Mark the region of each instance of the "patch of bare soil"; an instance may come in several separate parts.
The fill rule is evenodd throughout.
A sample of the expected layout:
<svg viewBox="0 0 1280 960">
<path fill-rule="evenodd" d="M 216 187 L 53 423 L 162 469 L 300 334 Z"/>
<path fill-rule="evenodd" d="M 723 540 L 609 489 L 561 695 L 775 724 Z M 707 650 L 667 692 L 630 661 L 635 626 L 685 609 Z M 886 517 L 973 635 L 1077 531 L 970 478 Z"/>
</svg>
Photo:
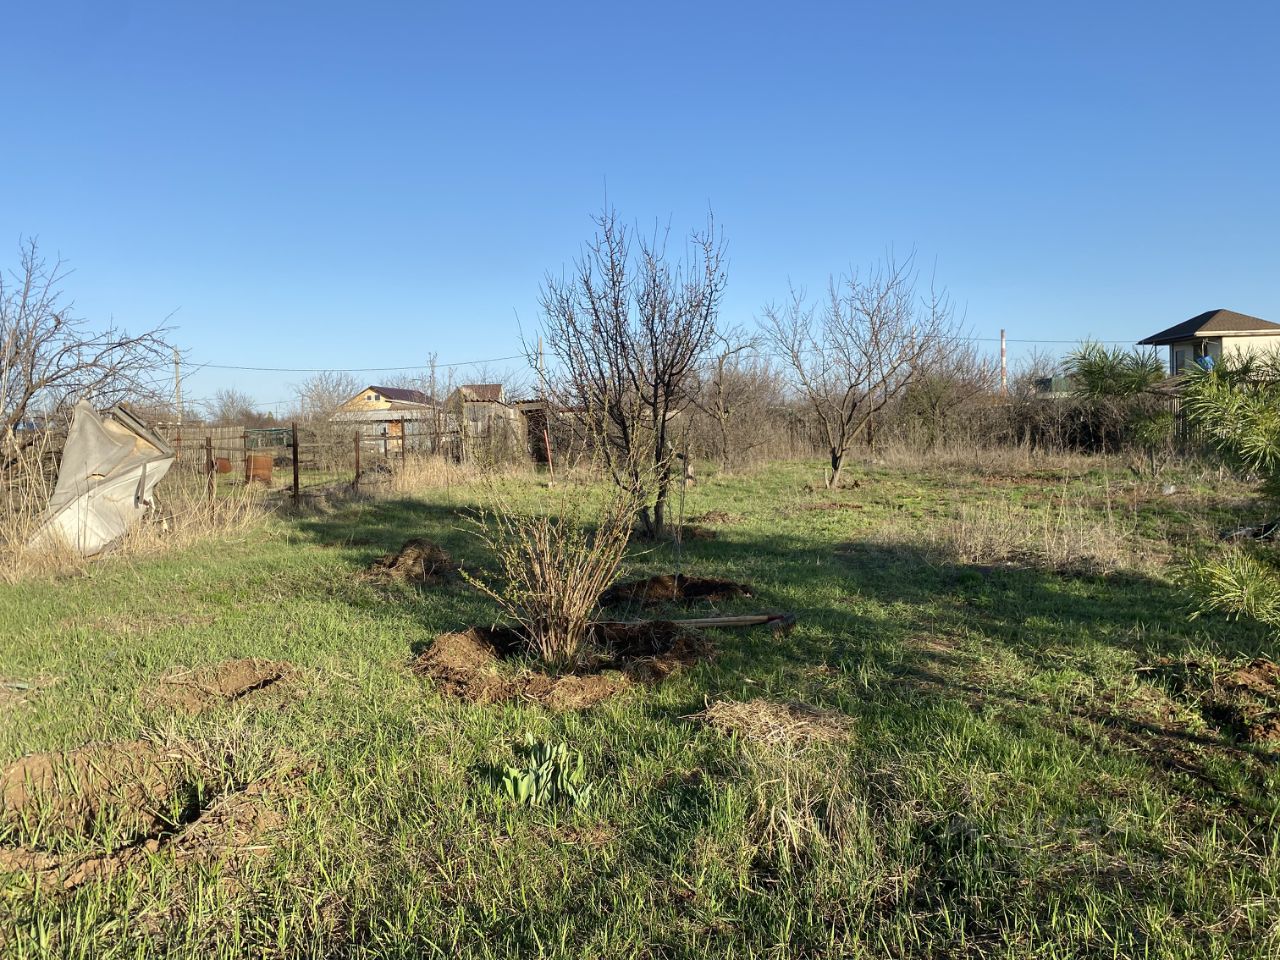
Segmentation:
<svg viewBox="0 0 1280 960">
<path fill-rule="evenodd" d="M 422 585 L 430 585 L 439 583 L 450 577 L 456 571 L 456 566 L 449 554 L 431 541 L 424 538 L 412 538 L 404 543 L 400 550 L 383 556 L 374 561 L 364 574 L 365 578 L 402 581 Z"/>
<path fill-rule="evenodd" d="M 38 696 L 41 691 L 53 686 L 59 682 L 59 678 L 42 676 L 30 679 L 0 678 L 0 708 L 7 708 L 16 707 L 26 703 L 32 698 Z"/>
<path fill-rule="evenodd" d="M 285 780 L 215 787 L 218 778 L 189 746 L 167 746 L 145 741 L 92 744 L 69 752 L 33 754 L 13 763 L 0 777 L 0 872 L 19 873 L 28 881 L 68 890 L 111 875 L 160 852 L 179 860 L 193 860 L 231 872 L 249 855 L 269 849 L 268 836 L 284 822 L 274 802 Z"/>
<path fill-rule="evenodd" d="M 853 721 L 845 714 L 797 701 L 773 701 L 761 698 L 747 701 L 715 701 L 697 716 L 706 724 L 725 733 L 735 734 L 743 739 L 765 745 L 803 745 L 847 740 L 853 733 Z"/>
<path fill-rule="evenodd" d="M 701 540 L 714 540 L 718 538 L 718 534 L 716 530 L 694 523 L 682 525 L 679 529 L 680 538 L 682 541 Z"/>
<path fill-rule="evenodd" d="M 266 692 L 278 693 L 294 671 L 293 665 L 287 662 L 248 658 L 229 660 L 189 670 L 166 673 L 140 692 L 144 703 L 154 708 L 168 708 L 194 715 L 212 708 L 258 696 Z"/>
<path fill-rule="evenodd" d="M 742 516 L 721 510 L 712 510 L 690 518 L 691 523 L 700 524 L 730 525 L 740 523 L 742 519 Z"/>
<path fill-rule="evenodd" d="M 657 575 L 644 579 L 616 584 L 604 592 L 600 598 L 600 603 L 606 606 L 627 603 L 650 604 L 694 600 L 719 601 L 736 597 L 750 597 L 753 593 L 748 586 L 725 579 L 676 575 Z"/>
<path fill-rule="evenodd" d="M 639 625 L 597 624 L 597 655 L 573 673 L 553 674 L 542 671 L 527 658 L 526 647 L 518 633 L 506 627 L 474 628 L 440 635 L 413 663 L 413 671 L 432 679 L 443 694 L 477 704 L 521 700 L 536 702 L 556 711 L 583 709 L 607 700 L 636 683 L 656 683 L 679 670 L 711 656 L 711 645 L 701 636 L 666 621 Z"/>
<path fill-rule="evenodd" d="M 1157 665 L 1154 672 L 1166 680 L 1176 696 L 1194 704 L 1206 719 L 1236 740 L 1247 743 L 1274 744 L 1280 741 L 1280 665 L 1265 657 L 1259 657 L 1247 663 L 1229 668 L 1217 668 L 1195 661 L 1169 662 Z"/>
</svg>

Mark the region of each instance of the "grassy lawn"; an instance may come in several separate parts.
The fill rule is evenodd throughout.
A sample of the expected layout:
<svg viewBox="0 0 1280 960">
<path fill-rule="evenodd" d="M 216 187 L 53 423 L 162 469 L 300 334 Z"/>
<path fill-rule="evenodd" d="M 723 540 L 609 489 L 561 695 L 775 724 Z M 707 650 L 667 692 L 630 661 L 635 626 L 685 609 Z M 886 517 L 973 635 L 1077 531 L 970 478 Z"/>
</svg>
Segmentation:
<svg viewBox="0 0 1280 960">
<path fill-rule="evenodd" d="M 1208 478 L 1178 477 L 1175 496 L 1114 467 L 1075 474 L 859 466 L 837 493 L 821 489 L 818 464 L 781 464 L 744 476 L 713 476 L 688 490 L 687 515 L 723 510 L 714 538 L 684 544 L 684 571 L 746 581 L 756 596 L 719 603 L 723 611 L 790 610 L 799 619 L 793 632 L 713 631 L 715 658 L 582 711 L 557 713 L 534 703 L 475 704 L 447 697 L 409 664 L 439 633 L 492 622 L 496 609 L 461 580 L 426 589 L 359 578 L 372 559 L 416 535 L 432 539 L 469 566 L 487 562 L 458 520 L 475 491 L 463 486 L 410 498 L 349 502 L 315 514 L 273 518 L 245 535 L 144 561 L 108 560 L 81 577 L 0 587 L 0 678 L 18 683 L 0 703 L 0 762 L 105 741 L 147 741 L 200 758 L 204 807 L 261 782 L 274 784 L 272 829 L 187 858 L 180 843 L 141 845 L 126 865 L 67 888 L 30 870 L 0 871 L 0 951 L 8 956 L 641 957 L 1256 957 L 1280 955 L 1280 779 L 1274 749 L 1210 709 L 1198 680 L 1275 651 L 1255 628 L 1211 618 L 1192 621 L 1174 572 L 1181 549 L 1239 516 L 1241 492 Z M 494 785 L 491 770 L 512 762 L 526 734 L 581 750 L 594 795 L 586 808 L 516 806 Z M 287 682 L 194 714 L 151 696 L 165 673 L 246 656 L 293 664 Z M 795 742 L 727 734 L 696 716 L 715 700 L 799 701 L 849 717 L 846 736 Z M 125 840 L 102 816 L 58 833 L 10 823 L 0 849 L 25 844 L 76 863 Z M 673 571 L 675 557 L 670 546 L 634 552 L 627 575 Z M 546 497 L 533 478 L 511 482 L 513 496 Z M 1002 554 L 992 531 L 1026 538 Z"/>
</svg>

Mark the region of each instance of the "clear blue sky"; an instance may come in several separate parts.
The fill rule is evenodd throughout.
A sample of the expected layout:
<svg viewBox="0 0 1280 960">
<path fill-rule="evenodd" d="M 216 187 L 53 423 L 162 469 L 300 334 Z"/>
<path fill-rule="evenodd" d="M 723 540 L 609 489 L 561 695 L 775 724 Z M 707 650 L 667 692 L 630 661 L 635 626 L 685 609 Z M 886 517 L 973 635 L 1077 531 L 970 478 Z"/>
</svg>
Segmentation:
<svg viewBox="0 0 1280 960">
<path fill-rule="evenodd" d="M 516 352 L 516 315 L 532 330 L 540 277 L 572 259 L 606 196 L 625 218 L 687 229 L 713 208 L 729 239 L 731 265 L 726 317 L 750 322 L 764 302 L 893 249 L 910 250 L 949 287 L 979 335 L 1037 339 L 1135 339 L 1206 309 L 1222 306 L 1280 321 L 1280 82 L 1275 60 L 1280 14 L 1275 4 L 643 3 L 160 3 L 51 0 L 5 8 L 0 63 L 7 108 L 0 162 L 0 263 L 13 264 L 19 237 L 33 235 L 76 268 L 68 286 L 84 316 L 146 326 L 176 310 L 177 338 L 194 362 L 290 367 L 376 367 L 490 358 Z M 293 375 L 204 370 L 191 379 L 194 396 L 235 385 L 268 402 L 287 399 Z"/>
</svg>

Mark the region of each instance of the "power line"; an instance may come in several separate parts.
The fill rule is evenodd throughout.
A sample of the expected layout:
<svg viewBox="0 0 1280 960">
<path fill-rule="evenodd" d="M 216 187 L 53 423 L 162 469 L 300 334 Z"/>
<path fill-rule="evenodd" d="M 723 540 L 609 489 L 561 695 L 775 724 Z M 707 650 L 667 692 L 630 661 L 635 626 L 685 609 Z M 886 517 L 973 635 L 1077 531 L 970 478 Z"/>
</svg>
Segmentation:
<svg viewBox="0 0 1280 960">
<path fill-rule="evenodd" d="M 296 373 L 354 373 L 377 372 L 397 372 L 429 369 L 432 364 L 422 364 L 405 366 L 385 367 L 341 368 L 336 367 L 314 368 L 291 368 L 203 363 L 198 366 L 203 369 L 235 370 L 242 371 Z M 435 368 L 449 368 L 479 365 L 526 358 L 523 354 L 508 356 L 475 360 L 435 364 Z"/>
<path fill-rule="evenodd" d="M 204 363 L 193 365 L 198 369 L 207 369 L 283 373 L 368 373 L 413 371 L 430 369 L 431 364 L 424 364 L 389 367 L 370 367 L 348 368 L 333 367 L 315 368 L 296 368 Z M 437 369 L 445 369 L 527 359 L 523 353 L 509 356 L 434 364 Z M 1011 343 L 1049 345 L 1069 345 L 1081 343 L 1084 338 L 1068 339 L 1009 338 L 1005 341 Z M 964 337 L 958 336 L 945 338 L 957 342 L 1000 343 L 1000 337 Z M 1093 342 L 1111 345 L 1130 344 L 1132 340 L 1094 340 Z"/>
</svg>

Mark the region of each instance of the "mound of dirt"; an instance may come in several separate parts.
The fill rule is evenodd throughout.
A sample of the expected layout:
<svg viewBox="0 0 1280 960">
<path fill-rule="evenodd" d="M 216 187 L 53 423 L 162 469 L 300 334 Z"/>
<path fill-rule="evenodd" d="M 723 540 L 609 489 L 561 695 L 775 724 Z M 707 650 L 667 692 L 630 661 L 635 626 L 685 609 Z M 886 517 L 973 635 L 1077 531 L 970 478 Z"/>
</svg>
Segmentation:
<svg viewBox="0 0 1280 960">
<path fill-rule="evenodd" d="M 20 759 L 0 774 L 0 822 L 17 836 L 41 837 L 52 843 L 96 830 L 107 831 L 127 843 L 180 822 L 195 799 L 200 770 L 194 758 L 185 752 L 144 740 L 116 743 L 94 744 L 63 753 L 36 753 Z"/>
<path fill-rule="evenodd" d="M 1280 741 L 1280 665 L 1265 657 L 1259 657 L 1247 663 L 1227 669 L 1213 667 L 1196 661 L 1164 662 L 1155 667 L 1155 672 L 1166 679 L 1175 695 L 1196 705 L 1205 718 L 1236 739 L 1248 743 L 1274 743 Z"/>
<path fill-rule="evenodd" d="M 141 699 L 149 706 L 173 709 L 195 715 L 212 708 L 258 696 L 268 691 L 278 692 L 295 670 L 289 662 L 245 658 L 229 660 L 193 669 L 167 673 L 141 691 Z"/>
<path fill-rule="evenodd" d="M 528 659 L 525 644 L 517 631 L 502 627 L 476 628 L 442 635 L 413 662 L 413 671 L 432 679 L 443 694 L 478 704 L 520 700 L 532 701 L 558 711 L 584 709 L 608 699 L 636 683 L 656 683 L 680 669 L 710 657 L 712 647 L 700 636 L 666 621 L 638 625 L 596 624 L 596 641 L 599 651 L 593 661 L 568 674 L 550 674 L 539 669 Z"/>
<path fill-rule="evenodd" d="M 739 515 L 720 510 L 712 510 L 697 516 L 689 518 L 693 524 L 708 524 L 729 525 L 739 523 L 742 519 Z"/>
<path fill-rule="evenodd" d="M 436 584 L 450 577 L 457 568 L 448 553 L 431 541 L 423 538 L 412 538 L 404 543 L 399 551 L 380 557 L 372 563 L 365 576 L 370 578 L 395 580 L 424 585 Z"/>
<path fill-rule="evenodd" d="M 765 745 L 801 745 L 847 740 L 852 734 L 852 719 L 845 714 L 797 701 L 778 702 L 765 699 L 754 699 L 747 701 L 716 701 L 698 716 L 706 724 L 725 733 L 735 734 L 746 740 Z"/>
<path fill-rule="evenodd" d="M 719 601 L 737 597 L 750 597 L 753 593 L 748 586 L 725 579 L 676 575 L 657 575 L 644 579 L 616 584 L 601 594 L 600 603 L 605 606 L 616 605 L 624 603 L 649 604 L 694 600 Z"/>
<path fill-rule="evenodd" d="M 0 846 L 0 871 L 21 874 L 26 881 L 69 890 L 111 875 L 160 852 L 181 861 L 196 861 L 230 875 L 248 856 L 270 849 L 265 840 L 284 822 L 277 803 L 287 781 L 297 773 L 246 785 L 224 783 L 195 753 L 192 746 L 163 746 L 145 740 L 91 745 L 63 753 L 34 754 L 16 762 L 0 775 L 0 823 L 9 841 Z"/>
</svg>

